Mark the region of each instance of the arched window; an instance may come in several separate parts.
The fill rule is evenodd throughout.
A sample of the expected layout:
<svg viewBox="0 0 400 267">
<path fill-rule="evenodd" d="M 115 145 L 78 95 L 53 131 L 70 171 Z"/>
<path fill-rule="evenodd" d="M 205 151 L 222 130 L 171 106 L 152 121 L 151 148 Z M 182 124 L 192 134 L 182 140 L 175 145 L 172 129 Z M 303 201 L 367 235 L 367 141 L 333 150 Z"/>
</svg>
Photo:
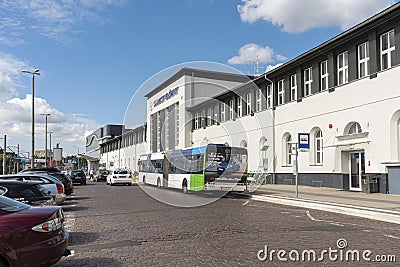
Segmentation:
<svg viewBox="0 0 400 267">
<path fill-rule="evenodd" d="M 262 137 L 259 142 L 260 154 L 260 159 L 259 166 L 264 169 L 262 170 L 267 170 L 268 168 L 268 163 L 267 152 L 269 148 L 268 142 L 266 137 Z"/>
<path fill-rule="evenodd" d="M 318 164 L 322 164 L 323 162 L 323 137 L 322 132 L 323 131 L 319 130 L 315 133 L 314 138 L 315 136 L 315 163 Z"/>
<path fill-rule="evenodd" d="M 246 140 L 242 140 L 240 144 L 240 147 L 247 148 L 247 144 Z"/>
<path fill-rule="evenodd" d="M 283 137 L 282 143 L 283 159 L 283 164 L 286 165 L 292 165 L 291 147 L 292 146 L 291 141 L 292 143 L 292 138 L 290 134 L 288 133 L 286 133 Z"/>
<path fill-rule="evenodd" d="M 354 122 L 350 127 L 348 131 L 348 134 L 357 134 L 362 132 L 362 130 L 360 124 L 356 122 Z"/>
</svg>

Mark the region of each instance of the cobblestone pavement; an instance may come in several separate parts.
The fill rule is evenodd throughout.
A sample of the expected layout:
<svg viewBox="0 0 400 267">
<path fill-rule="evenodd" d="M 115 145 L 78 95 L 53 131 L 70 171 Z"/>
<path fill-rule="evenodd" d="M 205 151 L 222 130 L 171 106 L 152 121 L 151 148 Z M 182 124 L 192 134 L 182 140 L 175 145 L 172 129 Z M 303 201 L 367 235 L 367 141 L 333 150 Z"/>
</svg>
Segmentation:
<svg viewBox="0 0 400 267">
<path fill-rule="evenodd" d="M 399 264 L 391 263 L 330 261 L 328 253 L 324 253 L 324 261 L 314 262 L 305 261 L 295 262 L 288 257 L 296 258 L 295 250 L 299 252 L 301 257 L 303 250 L 315 250 L 318 258 L 324 249 L 336 249 L 339 260 L 342 252 L 344 256 L 348 250 L 360 250 L 360 259 L 364 250 L 372 250 L 370 258 L 375 260 L 375 255 L 395 255 L 400 262 L 400 229 L 397 225 L 336 214 L 254 201 L 233 195 L 225 197 L 211 204 L 195 208 L 180 208 L 166 205 L 151 198 L 137 186 L 107 186 L 103 183 L 89 183 L 85 186 L 76 186 L 75 194 L 63 208 L 66 216 L 66 227 L 71 231 L 69 248 L 73 250 L 74 255 L 61 259 L 57 266 L 227 266 L 394 266 Z M 277 252 L 273 253 L 273 260 L 259 261 L 256 254 L 266 246 L 268 246 L 268 255 L 273 250 L 286 250 L 288 262 L 278 261 Z M 347 247 L 338 249 L 337 241 L 342 238 L 341 246 L 347 242 Z M 168 194 L 182 194 L 171 190 Z M 262 258 L 265 253 L 259 253 Z"/>
</svg>

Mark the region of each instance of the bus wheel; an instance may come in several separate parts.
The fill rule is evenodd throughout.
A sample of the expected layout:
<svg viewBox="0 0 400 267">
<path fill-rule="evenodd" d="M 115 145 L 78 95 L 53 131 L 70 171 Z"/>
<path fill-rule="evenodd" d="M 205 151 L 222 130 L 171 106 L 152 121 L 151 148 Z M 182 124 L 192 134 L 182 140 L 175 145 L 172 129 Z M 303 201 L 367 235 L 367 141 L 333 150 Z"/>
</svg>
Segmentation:
<svg viewBox="0 0 400 267">
<path fill-rule="evenodd" d="M 187 184 L 187 180 L 185 179 L 182 184 L 182 192 L 185 194 L 189 193 L 188 192 Z"/>
<path fill-rule="evenodd" d="M 157 180 L 157 188 L 159 188 L 160 190 L 161 186 L 161 182 L 159 177 Z"/>
<path fill-rule="evenodd" d="M 143 177 L 143 184 L 146 185 L 146 179 L 147 178 Z"/>
</svg>

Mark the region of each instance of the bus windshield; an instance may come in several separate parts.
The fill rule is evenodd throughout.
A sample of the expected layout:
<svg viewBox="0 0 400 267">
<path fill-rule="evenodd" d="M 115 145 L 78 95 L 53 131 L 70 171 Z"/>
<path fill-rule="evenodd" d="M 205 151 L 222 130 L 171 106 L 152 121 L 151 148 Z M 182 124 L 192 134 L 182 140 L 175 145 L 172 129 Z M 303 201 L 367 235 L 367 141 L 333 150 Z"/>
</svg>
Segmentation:
<svg viewBox="0 0 400 267">
<path fill-rule="evenodd" d="M 215 172 L 229 174 L 234 174 L 245 173 L 247 168 L 247 150 L 243 148 L 232 147 L 213 145 L 208 145 L 206 153 L 206 163 L 205 170 L 209 172 Z"/>
</svg>

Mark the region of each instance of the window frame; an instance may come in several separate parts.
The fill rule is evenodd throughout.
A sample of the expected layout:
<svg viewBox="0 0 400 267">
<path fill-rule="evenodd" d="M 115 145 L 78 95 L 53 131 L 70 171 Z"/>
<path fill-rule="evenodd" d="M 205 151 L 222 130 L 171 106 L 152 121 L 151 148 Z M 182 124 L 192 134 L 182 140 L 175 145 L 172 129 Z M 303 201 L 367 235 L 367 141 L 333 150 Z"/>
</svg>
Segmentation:
<svg viewBox="0 0 400 267">
<path fill-rule="evenodd" d="M 237 99 L 237 117 L 242 117 L 243 115 L 243 98 L 242 96 L 238 96 Z"/>
<path fill-rule="evenodd" d="M 252 92 L 250 92 L 246 94 L 246 115 L 248 115 L 252 114 L 253 110 L 252 112 Z"/>
<path fill-rule="evenodd" d="M 313 80 L 312 73 L 312 67 L 310 67 L 305 69 L 304 70 L 304 96 L 310 96 L 312 92 L 312 84 Z"/>
<path fill-rule="evenodd" d="M 380 56 L 381 70 L 385 70 L 390 68 L 393 67 L 392 56 L 394 59 L 395 43 L 395 36 L 394 29 L 384 33 L 380 36 Z M 383 49 L 383 37 L 386 36 L 387 36 L 387 40 L 388 48 L 384 50 Z M 383 63 L 383 56 L 387 56 L 387 66 L 388 67 L 384 68 Z M 391 41 L 390 34 L 393 33 L 393 46 L 389 46 L 391 45 Z"/>
<path fill-rule="evenodd" d="M 327 60 L 320 62 L 320 79 L 321 87 L 320 85 L 321 91 L 327 90 L 329 87 L 329 79 L 328 64 L 328 60 Z M 322 86 L 325 85 L 325 88 Z"/>
<path fill-rule="evenodd" d="M 349 82 L 348 75 L 348 51 L 345 51 L 337 55 L 337 73 L 338 77 L 337 82 L 338 86 L 346 84 Z M 341 74 L 343 74 L 343 80 L 341 83 Z M 342 56 L 342 61 L 341 59 Z"/>
<path fill-rule="evenodd" d="M 323 163 L 323 137 L 322 132 L 323 131 L 319 130 L 315 133 L 314 137 L 315 141 L 315 164 L 318 165 L 322 165 Z"/>
<path fill-rule="evenodd" d="M 256 92 L 256 112 L 258 112 L 262 111 L 262 91 L 261 89 L 257 89 Z"/>
<path fill-rule="evenodd" d="M 234 117 L 235 101 L 236 100 L 233 99 L 229 100 L 229 114 L 230 118 L 229 119 L 231 120 L 236 119 Z"/>
<path fill-rule="evenodd" d="M 273 93 L 272 86 L 270 83 L 268 86 L 267 84 L 266 90 L 266 94 L 267 96 L 266 101 L 266 105 L 267 109 L 271 109 L 273 106 Z"/>
<path fill-rule="evenodd" d="M 358 69 L 358 78 L 363 78 L 369 76 L 370 72 L 370 68 L 369 61 L 370 63 L 369 45 L 369 41 L 368 41 L 358 45 L 357 49 Z M 363 50 L 365 57 L 363 58 L 361 58 L 361 49 Z M 364 71 L 364 75 L 363 76 L 361 72 L 362 70 Z M 364 67 L 362 67 L 362 64 L 364 64 Z M 365 46 L 364 48 L 362 47 Z"/>
<path fill-rule="evenodd" d="M 297 76 L 298 75 L 294 74 L 290 76 L 290 101 L 294 101 L 297 100 Z"/>
<path fill-rule="evenodd" d="M 221 122 L 225 122 L 226 120 L 226 108 L 225 103 L 222 103 L 221 106 Z"/>
<path fill-rule="evenodd" d="M 208 108 L 207 111 L 207 120 L 206 124 L 207 126 L 211 126 L 212 124 L 212 108 Z"/>
<path fill-rule="evenodd" d="M 282 105 L 285 104 L 285 92 L 284 83 L 284 79 L 280 80 L 279 80 L 277 84 L 278 96 L 278 105 Z"/>
</svg>

